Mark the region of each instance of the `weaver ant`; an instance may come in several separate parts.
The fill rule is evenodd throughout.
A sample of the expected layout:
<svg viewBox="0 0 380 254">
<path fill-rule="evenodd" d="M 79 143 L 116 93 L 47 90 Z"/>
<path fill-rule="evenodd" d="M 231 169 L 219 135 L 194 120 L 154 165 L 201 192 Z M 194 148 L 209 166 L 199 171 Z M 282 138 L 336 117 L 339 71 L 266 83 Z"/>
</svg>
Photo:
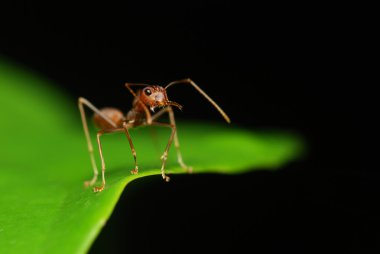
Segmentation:
<svg viewBox="0 0 380 254">
<path fill-rule="evenodd" d="M 173 140 L 177 151 L 177 159 L 180 166 L 189 172 L 193 170 L 183 162 L 176 130 L 176 126 L 173 109 L 172 107 L 183 108 L 180 104 L 169 100 L 166 91 L 170 86 L 181 83 L 190 84 L 215 107 L 228 123 L 230 123 L 230 119 L 224 111 L 196 84 L 190 79 L 183 79 L 169 83 L 166 87 L 136 83 L 125 83 L 126 87 L 134 97 L 132 108 L 125 116 L 119 109 L 106 107 L 108 108 L 98 109 L 86 99 L 81 97 L 78 99 L 78 103 L 89 152 L 94 174 L 91 180 L 85 182 L 86 187 L 94 185 L 97 179 L 98 172 L 94 156 L 94 151 L 90 137 L 84 109 L 84 104 L 95 113 L 93 118 L 95 125 L 99 130 L 97 133 L 97 140 L 102 167 L 102 185 L 93 187 L 94 192 L 99 192 L 103 190 L 105 186 L 105 166 L 100 139 L 101 136 L 106 133 L 125 132 L 127 138 L 134 158 L 135 166 L 131 173 L 138 174 L 138 167 L 136 153 L 129 131 L 129 129 L 139 126 L 159 126 L 171 128 L 171 133 L 165 150 L 161 158 L 162 163 L 161 170 L 162 177 L 165 181 L 169 181 L 169 177 L 165 173 L 165 165 L 170 147 Z M 164 123 L 156 121 L 161 115 L 168 113 L 170 123 Z M 135 91 L 132 90 L 131 86 L 139 86 L 144 88 Z M 157 108 L 161 110 L 151 116 Z"/>
</svg>

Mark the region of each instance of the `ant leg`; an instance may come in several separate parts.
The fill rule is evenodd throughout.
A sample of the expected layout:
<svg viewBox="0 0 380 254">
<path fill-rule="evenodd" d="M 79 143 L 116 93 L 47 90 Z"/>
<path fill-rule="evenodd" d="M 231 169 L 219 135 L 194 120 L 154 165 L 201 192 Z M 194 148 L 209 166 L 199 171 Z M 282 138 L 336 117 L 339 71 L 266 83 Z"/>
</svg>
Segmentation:
<svg viewBox="0 0 380 254">
<path fill-rule="evenodd" d="M 177 160 L 181 167 L 187 171 L 188 173 L 192 173 L 193 170 L 191 166 L 187 166 L 183 161 L 182 154 L 181 154 L 179 141 L 177 132 L 176 130 L 174 137 L 174 144 L 176 149 L 177 155 Z M 170 124 L 174 126 L 176 126 L 176 124 L 174 116 L 174 112 L 172 108 L 173 107 L 168 106 L 151 117 L 153 122 L 156 118 L 157 119 L 165 113 L 168 112 L 169 116 Z"/>
<path fill-rule="evenodd" d="M 134 127 L 124 122 L 123 125 L 124 130 L 130 145 L 131 151 L 134 158 L 135 163 L 135 167 L 132 171 L 131 169 L 131 174 L 138 174 L 138 169 L 136 153 L 131 137 L 129 132 L 128 129 Z"/>
<path fill-rule="evenodd" d="M 102 185 L 100 186 L 95 186 L 93 190 L 95 191 L 93 192 L 100 192 L 104 189 L 105 185 L 105 165 L 103 156 L 101 143 L 100 138 L 104 133 L 103 129 L 102 131 L 101 129 L 97 134 L 97 139 L 98 147 L 100 155 L 101 162 L 102 166 Z"/>
<path fill-rule="evenodd" d="M 102 151 L 102 147 L 101 143 L 100 138 L 103 134 L 119 132 L 121 132 L 125 129 L 121 128 L 116 128 L 114 129 L 106 130 L 102 130 L 98 131 L 97 136 L 97 140 L 100 157 L 102 166 L 102 185 L 100 186 L 95 186 L 93 190 L 95 191 L 93 192 L 100 192 L 104 189 L 106 181 L 105 180 L 105 164 L 103 155 Z"/>
<path fill-rule="evenodd" d="M 78 106 L 80 111 L 83 127 L 85 134 L 86 139 L 89 153 L 94 175 L 93 175 L 92 179 L 84 182 L 85 187 L 92 186 L 94 185 L 97 179 L 98 175 L 98 171 L 95 160 L 94 155 L 94 151 L 89 133 L 89 131 L 87 123 L 84 109 L 84 105 L 85 105 L 93 111 L 103 118 L 108 122 L 115 127 L 116 127 L 115 123 L 114 123 L 87 100 L 85 98 L 81 97 L 78 100 Z"/>
<path fill-rule="evenodd" d="M 168 155 L 169 150 L 176 132 L 176 126 L 171 124 L 162 123 L 156 122 L 154 122 L 150 125 L 154 126 L 158 126 L 167 127 L 171 128 L 172 131 L 170 136 L 165 150 L 162 156 L 161 157 L 162 164 L 161 171 L 162 176 L 165 181 L 167 182 L 171 179 L 165 174 L 165 165 Z"/>
<path fill-rule="evenodd" d="M 176 130 L 174 137 L 174 142 L 177 153 L 177 158 L 178 162 L 182 168 L 186 170 L 188 173 L 192 173 L 193 170 L 192 167 L 186 165 L 183 161 L 182 155 L 180 149 L 179 139 L 178 138 L 177 132 Z M 170 106 L 169 109 L 168 108 L 170 123 L 175 126 L 176 126 L 173 109 Z"/>
</svg>

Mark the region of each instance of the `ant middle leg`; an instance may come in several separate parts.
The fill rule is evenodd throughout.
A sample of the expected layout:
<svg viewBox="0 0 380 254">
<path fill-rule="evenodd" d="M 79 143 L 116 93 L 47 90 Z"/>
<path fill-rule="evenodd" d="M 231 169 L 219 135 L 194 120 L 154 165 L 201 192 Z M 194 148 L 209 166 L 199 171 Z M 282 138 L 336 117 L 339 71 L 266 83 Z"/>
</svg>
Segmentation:
<svg viewBox="0 0 380 254">
<path fill-rule="evenodd" d="M 134 157 L 135 167 L 132 171 L 131 169 L 131 174 L 138 174 L 138 170 L 137 159 L 136 153 L 131 137 L 128 129 L 132 128 L 133 126 L 130 125 L 125 122 L 124 121 L 123 126 L 124 130 L 128 140 L 131 150 L 133 157 Z"/>
<path fill-rule="evenodd" d="M 105 180 L 105 165 L 100 138 L 103 134 L 109 133 L 122 132 L 124 131 L 126 135 L 129 142 L 132 154 L 134 158 L 135 165 L 135 169 L 131 170 L 131 174 L 137 174 L 138 172 L 137 158 L 135 149 L 130 135 L 128 129 L 132 128 L 134 126 L 131 126 L 124 122 L 123 124 L 123 128 L 118 128 L 106 130 L 100 130 L 97 134 L 97 139 L 100 157 L 101 161 L 102 169 L 102 184 L 103 185 L 94 187 L 94 192 L 99 192 L 103 190 L 105 186 L 106 181 Z"/>
</svg>

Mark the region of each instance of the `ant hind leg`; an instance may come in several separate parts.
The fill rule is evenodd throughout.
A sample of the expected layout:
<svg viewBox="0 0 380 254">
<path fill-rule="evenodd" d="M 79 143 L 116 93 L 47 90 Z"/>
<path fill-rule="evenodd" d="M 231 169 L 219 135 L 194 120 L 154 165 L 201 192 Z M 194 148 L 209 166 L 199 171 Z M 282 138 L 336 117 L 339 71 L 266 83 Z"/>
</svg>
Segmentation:
<svg viewBox="0 0 380 254">
<path fill-rule="evenodd" d="M 115 128 L 117 127 L 115 123 L 104 114 L 97 108 L 86 99 L 82 97 L 81 96 L 78 100 L 78 105 L 81 116 L 82 123 L 86 139 L 91 162 L 93 170 L 93 175 L 92 179 L 84 182 L 84 186 L 87 187 L 92 186 L 96 183 L 98 175 L 98 168 L 97 168 L 94 156 L 94 150 L 92 144 L 88 127 L 85 113 L 84 106 L 86 106 L 101 117 L 113 127 Z"/>
</svg>

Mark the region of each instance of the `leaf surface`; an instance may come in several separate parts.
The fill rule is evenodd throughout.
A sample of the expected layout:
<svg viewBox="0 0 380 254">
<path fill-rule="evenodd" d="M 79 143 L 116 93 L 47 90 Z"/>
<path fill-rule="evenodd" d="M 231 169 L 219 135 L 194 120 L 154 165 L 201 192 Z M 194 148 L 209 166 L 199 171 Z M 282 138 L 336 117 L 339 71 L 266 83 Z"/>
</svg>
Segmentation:
<svg viewBox="0 0 380 254">
<path fill-rule="evenodd" d="M 166 128 L 157 128 L 157 143 L 147 127 L 134 129 L 131 133 L 137 152 L 140 172 L 137 176 L 129 174 L 134 164 L 128 143 L 123 133 L 107 135 L 102 138 L 104 155 L 107 167 L 106 174 L 107 185 L 103 192 L 97 193 L 83 187 L 83 182 L 92 177 L 92 170 L 79 115 L 74 102 L 67 99 L 62 93 L 53 89 L 54 85 L 35 74 L 24 71 L 0 60 L 0 106 L 1 110 L 0 139 L 0 253 L 83 253 L 87 251 L 109 217 L 126 185 L 136 178 L 152 175 L 160 176 L 160 156 L 163 151 L 170 133 Z M 219 173 L 234 174 L 256 169 L 277 169 L 302 155 L 302 142 L 297 136 L 279 132 L 250 131 L 227 124 L 219 124 L 188 122 L 178 124 L 178 133 L 185 162 L 194 168 L 194 173 Z M 185 173 L 176 162 L 176 156 L 174 146 L 170 152 L 166 170 L 174 181 L 177 173 Z M 92 136 L 95 137 L 95 130 L 91 129 Z"/>
</svg>

